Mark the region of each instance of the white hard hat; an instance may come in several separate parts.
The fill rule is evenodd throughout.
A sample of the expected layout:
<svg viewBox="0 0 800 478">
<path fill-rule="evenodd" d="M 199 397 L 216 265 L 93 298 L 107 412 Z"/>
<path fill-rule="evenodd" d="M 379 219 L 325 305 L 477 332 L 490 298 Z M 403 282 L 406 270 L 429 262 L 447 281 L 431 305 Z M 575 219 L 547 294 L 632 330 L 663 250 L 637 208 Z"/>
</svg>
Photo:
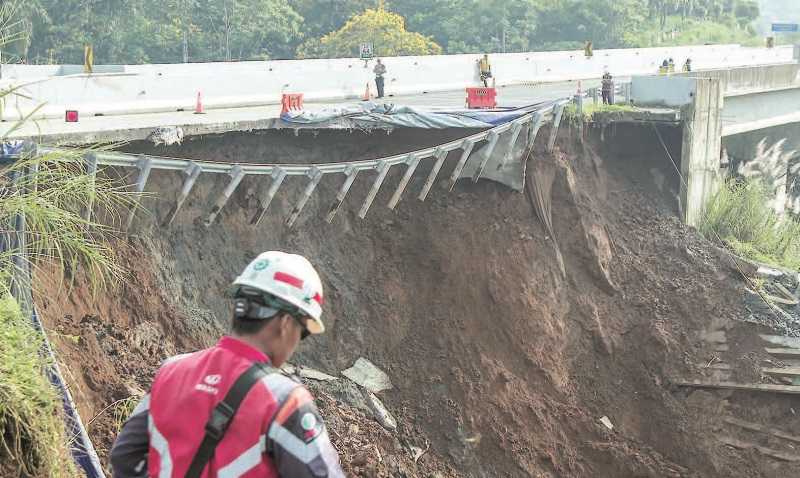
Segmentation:
<svg viewBox="0 0 800 478">
<path fill-rule="evenodd" d="M 306 325 L 310 334 L 319 334 L 324 332 L 325 328 L 321 318 L 323 299 L 323 289 L 319 276 L 309 261 L 303 256 L 276 251 L 268 251 L 261 254 L 248 265 L 232 284 L 234 294 L 243 287 L 253 288 L 268 294 L 297 308 L 301 312 L 311 318 Z"/>
</svg>

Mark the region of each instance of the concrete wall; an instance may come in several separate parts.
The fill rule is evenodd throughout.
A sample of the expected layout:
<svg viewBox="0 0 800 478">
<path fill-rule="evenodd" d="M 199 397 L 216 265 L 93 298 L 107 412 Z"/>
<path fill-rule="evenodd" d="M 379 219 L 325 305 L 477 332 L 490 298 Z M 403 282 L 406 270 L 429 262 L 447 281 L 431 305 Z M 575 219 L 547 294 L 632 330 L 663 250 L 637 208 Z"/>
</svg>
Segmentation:
<svg viewBox="0 0 800 478">
<path fill-rule="evenodd" d="M 79 109 L 83 115 L 167 111 L 193 107 L 197 93 L 202 92 L 206 107 L 230 107 L 279 103 L 282 92 L 303 93 L 308 101 L 360 97 L 371 80 L 373 63 L 366 64 L 358 59 L 323 59 L 250 62 L 124 66 L 124 73 L 55 76 L 67 70 L 50 66 L 4 66 L 2 85 L 26 83 L 21 90 L 28 98 L 18 97 L 4 108 L 6 119 L 27 113 L 44 103 L 37 117 L 62 117 L 65 109 Z M 792 47 L 770 49 L 744 48 L 737 45 L 713 45 L 707 46 L 618 50 L 597 50 L 593 58 L 587 60 L 580 51 L 502 54 L 490 55 L 498 85 L 598 78 L 607 67 L 617 76 L 639 75 L 654 72 L 664 58 L 671 57 L 679 64 L 690 56 L 697 68 L 718 68 L 757 64 L 792 62 Z M 385 58 L 387 68 L 386 89 L 388 94 L 414 94 L 426 91 L 455 90 L 478 84 L 476 61 L 480 55 L 443 55 L 435 56 Z"/>
<path fill-rule="evenodd" d="M 793 116 L 795 122 L 800 121 L 800 84 L 797 88 L 778 90 L 768 92 L 756 93 L 748 95 L 726 96 L 723 113 L 723 136 L 745 132 L 749 130 L 758 129 L 789 123 Z"/>
<path fill-rule="evenodd" d="M 684 119 L 681 166 L 681 173 L 685 182 L 681 183 L 680 200 L 684 220 L 690 225 L 697 226 L 702 222 L 703 212 L 706 202 L 717 192 L 720 182 L 720 161 L 722 125 L 721 118 L 723 99 L 723 92 L 719 79 L 697 78 L 696 83 L 696 90 L 693 104 L 684 108 Z"/>
<path fill-rule="evenodd" d="M 800 87 L 800 65 L 794 64 L 769 65 L 754 67 L 745 67 L 721 70 L 694 72 L 689 76 L 700 78 L 715 78 L 721 80 L 725 96 L 745 95 L 765 91 L 787 88 Z"/>
<path fill-rule="evenodd" d="M 641 106 L 656 106 L 678 108 L 690 104 L 693 100 L 696 89 L 696 81 L 692 78 L 684 77 L 662 76 L 647 76 L 645 77 L 633 77 L 631 81 L 631 98 L 634 104 Z"/>
</svg>

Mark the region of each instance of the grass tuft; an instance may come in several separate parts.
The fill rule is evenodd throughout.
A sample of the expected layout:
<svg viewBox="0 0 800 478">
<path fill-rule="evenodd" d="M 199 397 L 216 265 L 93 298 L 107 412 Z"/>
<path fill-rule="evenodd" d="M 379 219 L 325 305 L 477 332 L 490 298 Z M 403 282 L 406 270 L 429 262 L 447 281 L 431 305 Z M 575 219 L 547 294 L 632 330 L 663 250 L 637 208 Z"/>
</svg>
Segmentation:
<svg viewBox="0 0 800 478">
<path fill-rule="evenodd" d="M 757 179 L 729 179 L 721 186 L 719 191 L 705 207 L 705 220 L 699 228 L 701 233 L 708 238 L 714 239 L 718 236 L 740 255 L 747 258 L 775 266 L 796 270 L 800 269 L 800 221 L 787 215 L 779 216 L 770 206 L 770 189 Z"/>
</svg>

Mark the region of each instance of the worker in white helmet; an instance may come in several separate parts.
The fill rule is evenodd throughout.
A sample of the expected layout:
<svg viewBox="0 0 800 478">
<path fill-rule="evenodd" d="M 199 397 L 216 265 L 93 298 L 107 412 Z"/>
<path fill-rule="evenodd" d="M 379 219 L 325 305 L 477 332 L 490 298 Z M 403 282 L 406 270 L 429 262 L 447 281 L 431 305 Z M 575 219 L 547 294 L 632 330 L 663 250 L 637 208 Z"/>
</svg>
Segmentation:
<svg viewBox="0 0 800 478">
<path fill-rule="evenodd" d="M 231 334 L 222 338 L 214 347 L 166 360 L 157 373 L 149 394 L 141 401 L 123 427 L 112 449 L 111 462 L 115 477 L 187 477 L 192 478 L 225 476 L 272 477 L 344 477 L 338 457 L 310 394 L 301 384 L 277 371 L 293 354 L 300 341 L 310 335 L 325 332 L 322 320 L 323 288 L 318 274 L 305 257 L 269 250 L 253 260 L 233 283 L 234 308 Z"/>
</svg>

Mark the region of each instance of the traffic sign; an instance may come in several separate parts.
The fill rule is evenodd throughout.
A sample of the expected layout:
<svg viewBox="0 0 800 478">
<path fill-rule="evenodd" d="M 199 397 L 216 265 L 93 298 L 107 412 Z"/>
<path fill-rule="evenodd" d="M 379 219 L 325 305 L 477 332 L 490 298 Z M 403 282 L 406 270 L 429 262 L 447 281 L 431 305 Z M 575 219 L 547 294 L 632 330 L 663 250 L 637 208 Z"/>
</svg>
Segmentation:
<svg viewBox="0 0 800 478">
<path fill-rule="evenodd" d="M 800 31 L 799 25 L 796 23 L 772 23 L 772 32 L 788 32 L 795 33 Z"/>
<path fill-rule="evenodd" d="M 360 55 L 360 59 L 365 60 L 372 59 L 374 55 L 373 52 L 373 44 L 370 42 L 366 43 L 361 43 L 359 50 Z"/>
</svg>

